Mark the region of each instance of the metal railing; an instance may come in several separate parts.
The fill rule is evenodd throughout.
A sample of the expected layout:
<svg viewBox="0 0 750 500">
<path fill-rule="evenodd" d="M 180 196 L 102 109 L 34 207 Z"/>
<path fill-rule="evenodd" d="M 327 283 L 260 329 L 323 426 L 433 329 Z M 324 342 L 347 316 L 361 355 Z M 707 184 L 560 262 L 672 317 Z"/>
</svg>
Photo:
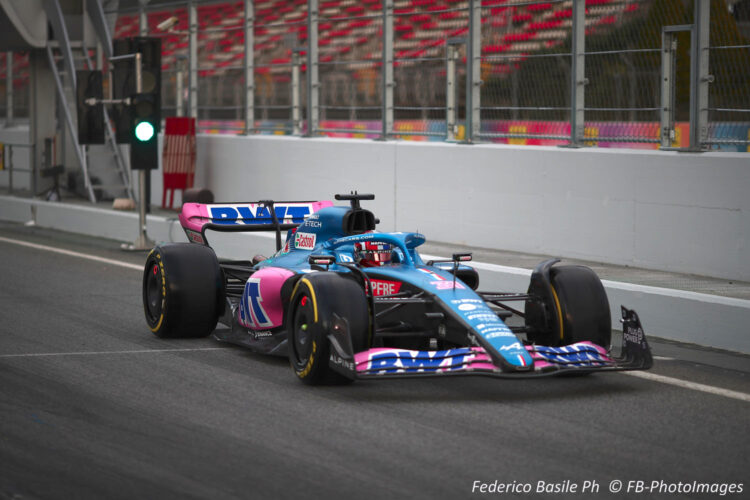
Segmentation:
<svg viewBox="0 0 750 500">
<path fill-rule="evenodd" d="M 747 149 L 750 120 L 750 39 L 742 35 L 723 0 L 668 3 L 652 0 L 401 0 L 298 0 L 279 5 L 270 0 L 245 0 L 241 3 L 185 1 L 150 4 L 147 12 L 121 10 L 116 35 L 150 34 L 164 37 L 164 114 L 184 112 L 198 118 L 201 130 L 241 133 L 270 133 L 434 140 L 485 141 L 536 144 L 660 147 Z M 155 26 L 172 15 L 179 19 L 171 32 L 160 32 Z M 663 47 L 665 29 L 689 25 L 691 32 L 676 31 L 666 38 L 677 47 Z"/>
</svg>

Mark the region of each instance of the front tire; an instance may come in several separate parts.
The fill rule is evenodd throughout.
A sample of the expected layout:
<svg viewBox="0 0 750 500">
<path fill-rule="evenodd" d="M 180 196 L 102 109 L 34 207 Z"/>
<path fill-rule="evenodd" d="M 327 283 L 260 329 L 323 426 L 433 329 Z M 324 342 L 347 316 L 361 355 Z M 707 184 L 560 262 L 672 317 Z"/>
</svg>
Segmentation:
<svg viewBox="0 0 750 500">
<path fill-rule="evenodd" d="M 210 334 L 215 327 L 224 307 L 224 290 L 222 274 L 215 253 L 210 247 L 187 243 L 161 245 L 155 247 L 147 257 L 143 279 L 143 299 L 145 316 L 148 326 L 155 335 L 164 338 L 187 338 L 204 337 Z"/>
<path fill-rule="evenodd" d="M 529 289 L 529 294 L 543 297 L 540 302 L 526 304 L 527 316 L 526 321 L 529 328 L 528 339 L 537 344 L 551 346 L 562 346 L 584 341 L 589 341 L 605 348 L 609 348 L 611 341 L 611 318 L 609 304 L 603 285 L 593 270 L 584 266 L 558 266 L 549 268 L 550 293 L 546 293 L 547 287 L 533 276 Z"/>
<path fill-rule="evenodd" d="M 354 354 L 369 349 L 370 343 L 369 307 L 364 291 L 360 285 L 350 278 L 334 273 L 321 272 L 306 275 L 297 282 L 291 298 L 288 321 L 289 329 L 288 351 L 291 367 L 300 380 L 310 385 L 349 383 L 350 379 L 332 370 L 329 365 L 330 347 L 328 334 L 335 329 L 344 328 L 348 330 Z"/>
</svg>

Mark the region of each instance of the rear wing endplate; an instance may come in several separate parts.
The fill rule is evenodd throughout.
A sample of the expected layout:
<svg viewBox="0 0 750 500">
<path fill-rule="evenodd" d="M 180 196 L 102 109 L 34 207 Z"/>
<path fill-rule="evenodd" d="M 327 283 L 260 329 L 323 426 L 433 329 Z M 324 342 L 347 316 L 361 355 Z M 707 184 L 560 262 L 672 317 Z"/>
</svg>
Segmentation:
<svg viewBox="0 0 750 500">
<path fill-rule="evenodd" d="M 178 218 L 190 241 L 199 244 L 208 245 L 205 232 L 209 229 L 224 232 L 242 232 L 275 231 L 277 250 L 281 249 L 281 231 L 291 229 L 300 225 L 308 216 L 322 208 L 334 205 L 331 201 L 284 201 L 262 200 L 255 202 L 221 203 L 213 204 L 185 203 Z"/>
</svg>

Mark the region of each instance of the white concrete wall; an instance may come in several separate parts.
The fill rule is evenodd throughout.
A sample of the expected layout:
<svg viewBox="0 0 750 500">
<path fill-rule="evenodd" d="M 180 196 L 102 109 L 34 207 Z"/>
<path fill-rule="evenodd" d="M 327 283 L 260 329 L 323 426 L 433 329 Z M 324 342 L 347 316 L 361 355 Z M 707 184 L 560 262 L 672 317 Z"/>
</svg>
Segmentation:
<svg viewBox="0 0 750 500">
<path fill-rule="evenodd" d="M 750 354 L 750 338 L 747 326 L 750 322 L 750 301 L 618 282 L 603 281 L 609 299 L 614 329 L 620 329 L 620 304 L 638 311 L 647 335 Z M 126 213 L 87 206 L 55 203 L 4 196 L 0 196 L 0 219 L 24 223 L 32 219 L 39 226 L 70 232 L 110 238 L 126 242 L 133 242 L 138 233 L 137 216 L 133 213 Z M 255 253 L 269 255 L 276 249 L 273 233 L 227 233 L 209 232 L 209 241 L 220 257 L 248 260 Z M 470 264 L 479 272 L 483 289 L 521 292 L 526 291 L 531 271 L 475 261 Z M 150 215 L 147 219 L 148 236 L 158 242 L 188 242 L 176 218 Z M 426 259 L 444 258 L 448 255 L 421 255 Z"/>
<path fill-rule="evenodd" d="M 740 280 L 750 280 L 750 155 L 739 153 L 683 153 L 655 151 L 429 143 L 269 136 L 235 136 L 199 135 L 196 187 L 209 187 L 220 201 L 271 199 L 332 199 L 334 194 L 355 189 L 376 194 L 376 201 L 368 205 L 382 221 L 381 230 L 419 230 L 435 241 L 544 254 Z M 161 202 L 160 175 L 154 174 L 153 202 Z"/>
</svg>

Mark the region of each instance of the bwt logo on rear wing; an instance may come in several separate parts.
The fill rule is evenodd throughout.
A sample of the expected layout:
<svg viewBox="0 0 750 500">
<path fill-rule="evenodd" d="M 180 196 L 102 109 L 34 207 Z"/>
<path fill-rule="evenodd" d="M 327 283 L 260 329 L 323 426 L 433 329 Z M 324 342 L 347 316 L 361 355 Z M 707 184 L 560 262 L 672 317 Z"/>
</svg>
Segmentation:
<svg viewBox="0 0 750 500">
<path fill-rule="evenodd" d="M 192 241 L 205 244 L 205 237 L 204 232 L 207 227 L 216 230 L 262 231 L 276 229 L 276 222 L 280 225 L 297 225 L 303 223 L 308 216 L 324 207 L 332 206 L 332 201 L 268 202 L 259 202 L 208 204 L 188 203 L 184 204 L 179 217 L 182 226 Z M 265 230 L 264 225 L 272 226 Z"/>
<path fill-rule="evenodd" d="M 249 203 L 251 204 L 238 204 L 206 205 L 211 223 L 218 224 L 273 224 L 273 218 L 268 207 L 261 204 Z M 301 223 L 314 211 L 313 203 L 277 203 L 273 207 L 277 220 L 281 223 Z"/>
</svg>

